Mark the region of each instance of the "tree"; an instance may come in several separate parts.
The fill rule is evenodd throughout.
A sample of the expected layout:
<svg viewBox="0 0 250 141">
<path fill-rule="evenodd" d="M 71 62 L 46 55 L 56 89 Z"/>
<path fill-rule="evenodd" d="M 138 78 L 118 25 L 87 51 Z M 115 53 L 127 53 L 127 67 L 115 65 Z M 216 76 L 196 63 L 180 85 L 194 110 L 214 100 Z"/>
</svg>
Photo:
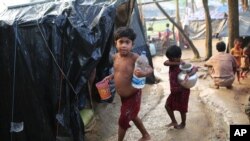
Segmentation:
<svg viewBox="0 0 250 141">
<path fill-rule="evenodd" d="M 211 20 L 208 4 L 208 0 L 203 0 L 203 4 L 205 12 L 205 16 L 206 28 L 206 44 L 205 42 L 206 46 L 206 56 L 205 60 L 208 60 L 212 55 L 212 31 Z"/>
<path fill-rule="evenodd" d="M 182 27 L 181 21 L 180 21 L 179 6 L 179 0 L 176 0 L 176 21 L 178 25 L 179 25 L 182 30 L 183 30 Z M 178 39 L 180 44 L 179 45 L 181 48 L 184 47 L 183 39 L 182 35 L 178 29 L 177 35 L 178 33 Z"/>
<path fill-rule="evenodd" d="M 221 0 L 221 2 L 223 5 L 226 4 L 227 0 Z"/>
<path fill-rule="evenodd" d="M 192 13 L 195 13 L 195 7 L 196 9 L 195 1 L 193 0 L 191 1 L 192 5 Z"/>
<path fill-rule="evenodd" d="M 194 54 L 194 58 L 200 58 L 199 52 L 198 51 L 195 47 L 193 43 L 189 38 L 178 24 L 171 18 L 159 4 L 159 3 L 154 0 L 156 5 L 160 10 L 169 20 L 179 31 L 187 41 L 191 48 Z"/>
<path fill-rule="evenodd" d="M 233 43 L 235 38 L 239 37 L 239 15 L 238 4 L 238 0 L 228 0 L 229 11 L 228 18 L 228 29 L 229 33 L 228 46 L 230 50 L 234 45 Z"/>
</svg>

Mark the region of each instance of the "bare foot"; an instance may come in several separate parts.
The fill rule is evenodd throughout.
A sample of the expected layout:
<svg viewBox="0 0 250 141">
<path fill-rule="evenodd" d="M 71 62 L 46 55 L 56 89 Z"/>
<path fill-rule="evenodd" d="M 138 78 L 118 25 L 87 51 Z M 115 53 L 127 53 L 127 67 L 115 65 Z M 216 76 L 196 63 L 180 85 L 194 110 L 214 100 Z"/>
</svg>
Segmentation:
<svg viewBox="0 0 250 141">
<path fill-rule="evenodd" d="M 168 124 L 167 127 L 169 127 L 174 126 L 174 127 L 178 125 L 176 122 L 172 122 Z"/>
<path fill-rule="evenodd" d="M 181 129 L 185 128 L 185 124 L 183 123 L 180 124 L 176 126 L 173 127 L 176 129 Z"/>
<path fill-rule="evenodd" d="M 151 140 L 151 139 L 150 135 L 144 135 L 143 137 L 138 140 L 139 141 L 147 141 Z"/>
<path fill-rule="evenodd" d="M 241 77 L 243 80 L 245 78 L 242 74 Z"/>
</svg>

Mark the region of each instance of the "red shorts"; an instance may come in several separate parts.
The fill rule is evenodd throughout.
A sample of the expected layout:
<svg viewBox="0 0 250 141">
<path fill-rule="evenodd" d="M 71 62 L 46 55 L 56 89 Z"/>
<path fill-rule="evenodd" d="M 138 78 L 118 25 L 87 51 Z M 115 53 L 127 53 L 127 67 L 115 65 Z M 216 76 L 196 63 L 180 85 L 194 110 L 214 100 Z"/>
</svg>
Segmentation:
<svg viewBox="0 0 250 141">
<path fill-rule="evenodd" d="M 129 122 L 135 118 L 136 118 L 138 114 L 140 109 L 141 97 L 141 90 L 138 90 L 137 92 L 129 97 L 125 98 L 121 98 L 122 106 L 121 105 L 121 110 L 120 110 L 121 112 L 119 120 L 119 125 L 122 129 L 126 130 L 130 127 Z"/>
<path fill-rule="evenodd" d="M 190 92 L 190 89 L 187 89 L 181 86 L 178 82 L 178 75 L 180 72 L 181 71 L 178 65 L 174 66 L 170 66 L 169 70 L 170 88 L 171 93 L 167 99 L 166 104 L 167 107 L 173 111 L 176 110 L 181 112 L 185 112 L 185 114 L 188 110 L 188 104 Z"/>
<path fill-rule="evenodd" d="M 168 107 L 172 110 L 174 111 L 176 110 L 184 113 L 188 112 L 188 103 L 189 99 L 190 91 L 189 89 L 186 89 L 181 91 L 177 93 L 175 93 L 171 92 L 171 93 L 167 99 L 166 103 L 167 107 Z"/>
</svg>

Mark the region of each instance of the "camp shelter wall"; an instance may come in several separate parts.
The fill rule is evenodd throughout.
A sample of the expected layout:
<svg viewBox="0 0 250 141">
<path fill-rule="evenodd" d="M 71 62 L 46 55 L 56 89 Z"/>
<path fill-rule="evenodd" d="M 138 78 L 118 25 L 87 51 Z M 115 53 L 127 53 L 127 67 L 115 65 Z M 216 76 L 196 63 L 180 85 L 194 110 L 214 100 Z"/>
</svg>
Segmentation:
<svg viewBox="0 0 250 141">
<path fill-rule="evenodd" d="M 194 13 L 189 10 L 188 15 L 189 27 L 190 31 L 189 29 L 190 38 L 193 39 L 205 39 L 206 25 L 205 17 L 205 13 L 203 5 L 194 12 Z M 211 21 L 212 31 L 212 35 L 215 36 L 218 32 L 218 30 L 222 27 L 225 22 L 225 14 L 226 14 L 228 9 L 226 5 L 221 4 L 217 5 L 218 4 L 211 4 L 213 5 L 209 5 L 209 10 Z"/>
<path fill-rule="evenodd" d="M 78 99 L 80 95 L 87 95 L 88 91 L 86 85 L 89 77 L 94 68 L 96 68 L 100 62 L 109 62 L 110 40 L 113 34 L 116 12 L 116 4 L 106 3 L 90 5 L 86 4 L 77 5 L 73 2 L 61 3 L 50 2 L 44 4 L 29 6 L 8 10 L 0 13 L 0 79 L 0 90 L 2 98 L 0 100 L 0 132 L 1 140 L 32 141 L 55 141 L 59 131 L 59 136 L 66 136 L 73 137 L 75 141 L 80 141 L 84 140 L 84 126 L 79 114 L 78 103 Z M 12 129 L 18 132 L 10 132 L 11 126 L 11 122 L 15 123 Z M 105 66 L 101 68 L 105 70 Z"/>
<path fill-rule="evenodd" d="M 85 102 L 89 94 L 87 83 L 95 67 L 97 71 L 95 82 L 100 81 L 104 76 L 109 74 L 112 66 L 112 59 L 111 55 L 116 52 L 113 42 L 113 32 L 119 26 L 125 26 L 130 21 L 132 28 L 136 29 L 137 37 L 134 50 L 139 52 L 141 48 L 149 53 L 143 33 L 139 18 L 139 13 L 127 8 L 121 12 L 127 14 L 128 19 L 131 15 L 127 10 L 132 11 L 135 18 L 130 19 L 117 22 L 121 18 L 117 12 L 121 6 L 126 5 L 134 1 L 125 0 L 121 0 L 110 3 L 107 1 L 100 0 L 101 3 L 84 3 L 78 4 L 74 2 L 50 2 L 37 5 L 27 6 L 8 10 L 0 13 L 0 90 L 2 98 L 0 98 L 0 132 L 1 140 L 7 141 L 11 140 L 11 134 L 13 141 L 54 141 L 59 136 L 71 137 L 76 141 L 80 141 L 84 140 L 84 127 L 79 112 L 79 100 L 80 98 Z M 12 121 L 15 123 L 13 130 L 18 131 L 10 133 L 10 125 Z M 98 101 L 98 94 L 95 93 L 96 100 Z M 151 55 L 148 57 L 151 63 Z"/>
<path fill-rule="evenodd" d="M 194 21 L 189 21 L 189 28 L 188 32 L 191 39 L 205 39 L 206 37 L 205 32 L 206 34 L 206 24 L 205 20 L 196 20 Z M 213 19 L 215 20 L 211 20 L 212 30 L 212 35 L 215 36 L 216 36 L 216 33 L 217 35 L 219 29 L 224 25 L 225 21 L 224 19 Z"/>
<path fill-rule="evenodd" d="M 250 11 L 245 11 L 247 12 L 239 13 L 239 35 L 242 37 L 246 36 L 250 36 Z M 222 28 L 218 31 L 219 35 L 217 36 L 222 37 L 228 37 L 228 22 L 226 22 L 223 27 L 220 27 Z"/>
<path fill-rule="evenodd" d="M 134 42 L 134 45 L 133 52 L 135 52 L 139 54 L 141 54 L 142 51 L 146 51 L 146 54 L 148 58 L 149 62 L 149 63 L 153 68 L 153 64 L 151 55 L 149 49 L 149 44 L 147 44 L 146 38 L 145 34 L 146 36 L 145 30 L 146 32 L 145 26 L 143 26 L 141 21 L 138 6 L 136 2 L 131 16 L 130 25 L 129 25 L 136 33 L 136 38 Z M 155 80 L 154 74 L 153 74 L 146 78 L 146 82 L 152 84 L 156 81 Z"/>
</svg>

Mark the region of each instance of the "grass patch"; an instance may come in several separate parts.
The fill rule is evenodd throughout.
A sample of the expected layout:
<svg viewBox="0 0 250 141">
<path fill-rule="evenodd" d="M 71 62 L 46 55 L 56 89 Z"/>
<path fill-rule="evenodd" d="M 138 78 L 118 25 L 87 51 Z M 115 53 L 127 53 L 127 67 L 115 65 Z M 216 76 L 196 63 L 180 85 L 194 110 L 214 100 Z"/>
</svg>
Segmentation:
<svg viewBox="0 0 250 141">
<path fill-rule="evenodd" d="M 154 21 L 154 24 L 153 21 L 150 21 L 146 22 L 146 28 L 149 29 L 147 28 L 152 27 L 153 29 L 153 31 L 148 31 L 147 29 L 147 35 L 154 36 L 158 36 L 158 32 L 164 32 L 166 28 L 166 23 L 169 23 L 170 25 L 170 29 L 172 29 L 172 25 L 169 21 L 165 20 L 160 20 L 162 21 Z"/>
</svg>

